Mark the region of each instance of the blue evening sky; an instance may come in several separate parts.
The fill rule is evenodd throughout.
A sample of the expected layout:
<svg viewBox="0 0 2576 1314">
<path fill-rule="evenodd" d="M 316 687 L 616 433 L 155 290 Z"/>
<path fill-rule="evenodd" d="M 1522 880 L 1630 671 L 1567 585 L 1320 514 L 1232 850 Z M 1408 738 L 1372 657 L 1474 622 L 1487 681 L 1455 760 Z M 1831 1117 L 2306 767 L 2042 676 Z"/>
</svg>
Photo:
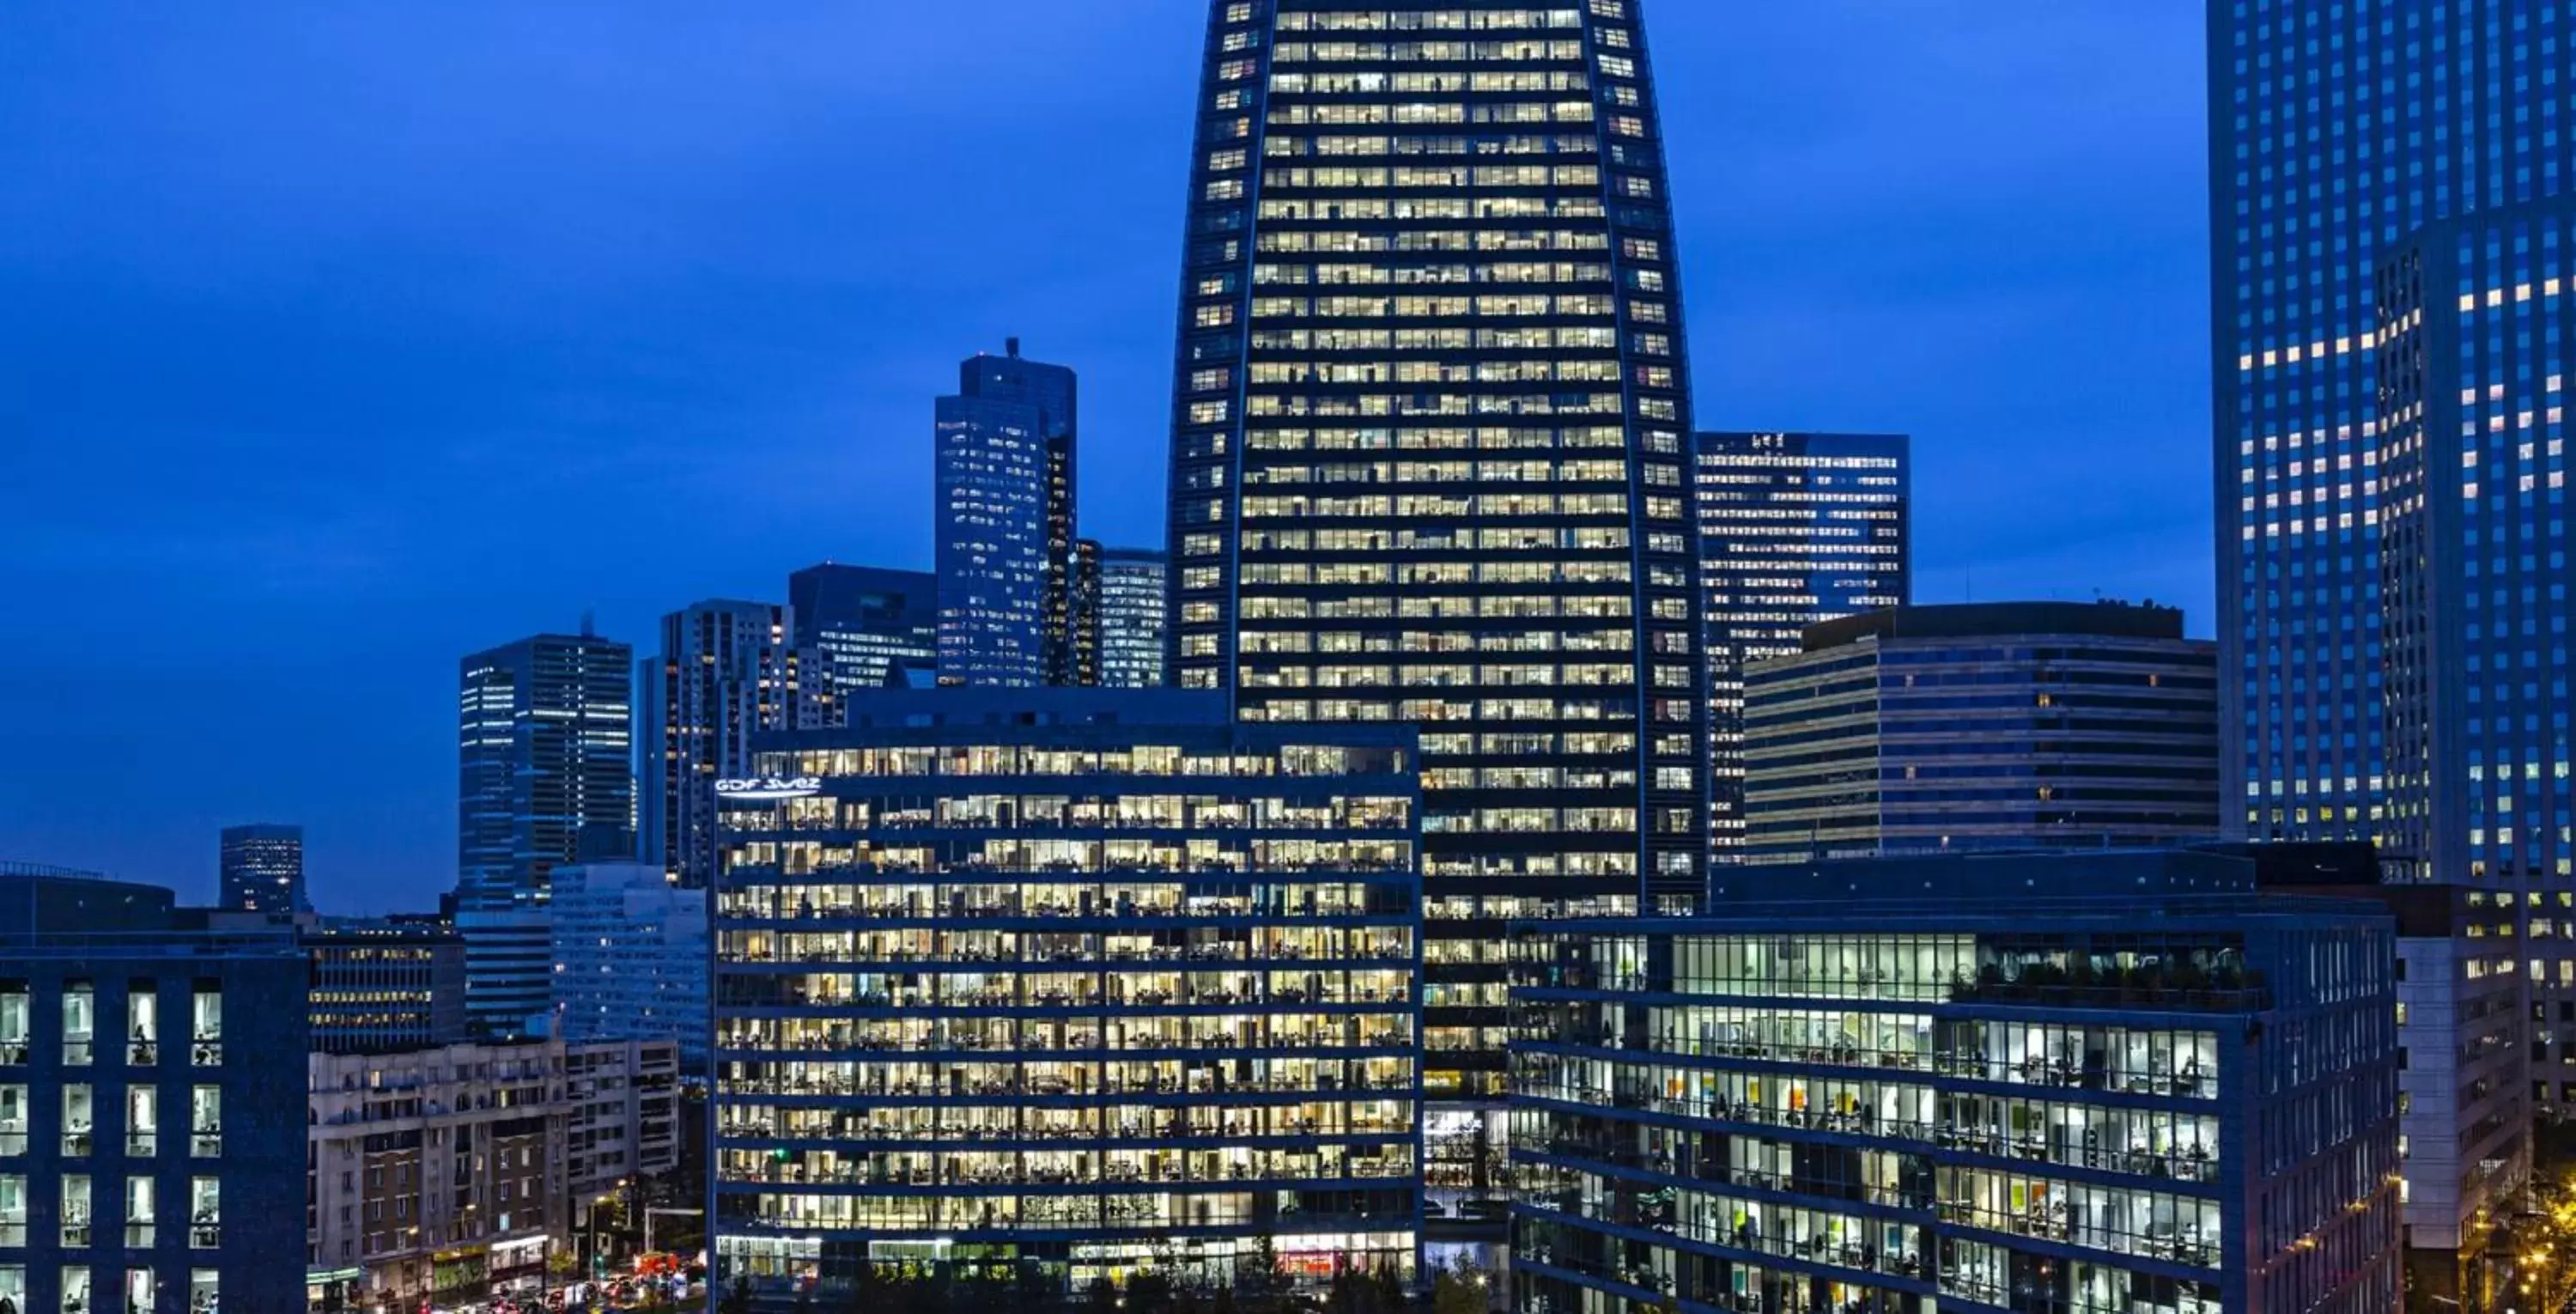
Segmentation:
<svg viewBox="0 0 2576 1314">
<path fill-rule="evenodd" d="M 643 645 L 660 613 L 705 595 L 776 597 L 789 570 L 821 559 L 926 565 L 930 397 L 953 386 L 955 359 L 1013 335 L 1084 376 L 1083 528 L 1113 543 L 1158 539 L 1181 208 L 1204 0 L 780 0 L 744 7 L 646 1 L 373 5 L 256 0 L 213 6 L 67 0 L 13 6 L 0 47 L 0 752 L 0 856 L 86 866 L 211 894 L 218 827 L 251 819 L 305 823 L 317 902 L 345 911 L 427 904 L 454 876 L 454 662 L 464 651 L 581 620 Z M 1698 412 L 1705 427 L 1897 430 L 1915 434 L 1921 598 L 2114 595 L 2184 601 L 2207 632 L 2210 581 L 2203 79 L 2199 6 L 2047 0 L 1657 0 L 1647 7 L 1679 210 Z"/>
</svg>

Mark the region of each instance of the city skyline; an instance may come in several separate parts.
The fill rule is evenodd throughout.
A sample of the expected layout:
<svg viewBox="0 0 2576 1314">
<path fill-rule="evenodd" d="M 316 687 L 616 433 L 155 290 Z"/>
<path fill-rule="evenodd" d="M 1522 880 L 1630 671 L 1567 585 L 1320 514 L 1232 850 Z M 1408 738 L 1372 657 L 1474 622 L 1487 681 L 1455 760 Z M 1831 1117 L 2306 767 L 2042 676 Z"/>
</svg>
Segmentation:
<svg viewBox="0 0 2576 1314">
<path fill-rule="evenodd" d="M 90 476 L 84 454 L 33 453 L 30 486 L 61 506 L 11 527 L 56 550 L 7 555 L 34 597 L 123 586 L 199 641 L 139 673 L 131 655 L 83 674 L 66 648 L 23 651 L 20 683 L 189 676 L 211 692 L 75 721 L 20 692 L 7 707 L 41 769 L 0 810 L 15 853 L 210 890 L 209 838 L 225 819 L 277 813 L 307 820 L 317 905 L 339 912 L 425 904 L 453 870 L 446 675 L 459 654 L 601 612 L 601 635 L 647 647 L 653 618 L 700 596 L 771 597 L 785 572 L 824 558 L 915 569 L 928 564 L 927 458 L 918 423 L 958 352 L 1017 333 L 1086 375 L 1095 417 L 1085 487 L 1086 531 L 1112 544 L 1151 545 L 1160 516 L 1173 244 L 1178 235 L 1199 7 L 1165 2 L 1118 13 L 1088 32 L 1037 18 L 994 75 L 1064 77 L 1035 63 L 1071 40 L 1151 43 L 1130 87 L 1081 95 L 1045 129 L 1154 201 L 1142 223 L 1111 200 L 1010 228 L 1026 249 L 992 253 L 943 319 L 849 340 L 837 315 L 885 312 L 884 272 L 856 238 L 803 235 L 834 258 L 824 272 L 740 272 L 791 301 L 777 326 L 603 327 L 620 294 L 596 281 L 621 273 L 660 311 L 715 293 L 623 267 L 656 251 L 685 264 L 708 236 L 677 221 L 571 269 L 568 308 L 531 321 L 509 276 L 566 214 L 664 166 L 615 160 L 542 194 L 541 218 L 494 220 L 514 159 L 455 156 L 460 142 L 398 136 L 393 169 L 447 160 L 473 175 L 436 237 L 483 274 L 400 350 L 337 310 L 285 332 L 361 334 L 301 416 L 278 415 L 265 372 L 222 389 L 207 380 L 224 348 L 150 338 L 105 359 L 205 350 L 207 366 L 158 362 L 193 405 L 168 413 L 42 377 L 33 343 L 0 378 L 0 420 L 47 432 L 182 435 L 280 467 L 276 485 L 233 490 L 259 513 L 217 529 L 205 484 L 154 469 L 128 491 L 151 532 L 57 482 Z M 1788 19 L 1657 11 L 1657 39 L 1703 427 L 1898 429 L 1918 435 L 1921 597 L 2076 595 L 2104 591 L 2185 602 L 2196 634 L 2210 630 L 2199 316 L 2199 27 L 2195 15 L 2074 16 L 2007 4 L 1959 31 L 1887 33 L 1832 5 Z M 0 261 L 0 285 L 71 316 L 53 280 L 125 270 L 104 301 L 57 325 L 75 352 L 112 309 L 194 323 L 244 310 L 244 288 L 313 277 L 263 187 L 209 196 L 196 232 L 244 262 L 185 285 L 116 231 L 73 240 L 38 222 Z M 708 203 L 796 199 L 775 171 L 831 151 L 746 110 L 704 125 L 675 148 L 741 162 Z M 63 786 L 129 743 L 212 778 L 205 794 L 139 828 L 103 825 L 104 802 Z M 2041 506 L 2035 493 L 2100 468 L 2081 439 L 2168 454 L 2169 497 Z M 367 469 L 413 496 L 422 469 L 370 466 L 328 439 L 364 430 L 427 442 L 439 470 L 494 485 L 476 497 L 387 504 Z M 1979 95 L 1947 109 L 1956 141 L 1932 143 L 1908 125 L 1908 93 L 1871 84 L 1873 59 L 1976 72 Z M 1733 75 L 1831 46 L 1839 105 L 1781 113 Z M 148 46 L 110 60 L 72 18 L 49 18 L 31 49 L 116 85 L 164 53 Z M 475 373 L 474 395 L 412 417 L 365 386 L 431 368 Z M 1991 235 L 2007 200 L 2056 218 L 2132 225 L 2020 249 Z M 546 544 L 542 505 L 582 526 L 635 521 L 592 566 Z M 646 35 L 616 31 L 589 73 L 649 99 Z M 2124 311 L 2116 335 L 2070 304 L 2089 277 L 2108 295 L 2179 288 L 2163 310 Z M 937 264 L 920 206 L 898 206 L 873 230 L 911 265 Z M 662 480 L 711 487 L 744 528 L 659 511 Z M 2138 64 L 2099 86 L 2053 70 L 2086 45 L 2131 52 Z M 1882 151 L 1883 177 L 1856 180 L 1813 161 L 1847 137 Z M 694 395 L 685 383 L 733 351 L 763 355 L 757 379 Z M 396 307 L 424 295 L 388 261 L 344 274 Z M 43 151 L 35 179 L 74 182 L 85 200 L 116 184 Z M 291 652 L 266 623 L 286 603 L 326 608 Z M 492 363 L 522 333 L 578 344 L 513 369 Z M 2104 134 L 2137 141 L 2082 181 L 2062 178 Z M 896 25 L 893 60 L 957 29 L 923 18 Z M 347 711 L 299 695 L 327 679 L 372 713 L 354 735 Z M 577 118 L 529 149 L 579 151 L 603 124 Z M 2144 215 L 2122 215 L 2142 166 L 2171 181 Z M 325 34 L 372 58 L 383 33 L 354 18 Z M 2090 126 L 2061 140 L 2022 132 L 2033 109 Z M 375 197 L 335 215 L 359 233 L 390 222 Z M 0 193 L 0 212 L 50 216 L 34 190 Z M 1083 271 L 1018 288 L 1005 272 L 1066 265 Z M 550 472 L 513 473 L 501 458 L 532 443 Z M 830 102 L 812 67 L 779 94 Z M 2039 402 L 2007 362 L 2056 373 Z M 786 479 L 732 476 L 796 461 L 823 463 Z M 433 87 L 380 89 L 379 115 Z M 240 717 L 271 729 L 243 756 Z M 596 484 L 563 497 L 553 469 Z M 340 600 L 363 590 L 384 605 L 353 611 Z M 931 98 L 901 81 L 870 95 Z M 744 62 L 789 58 L 760 40 Z M 247 57 L 218 41 L 217 69 Z M 943 172 L 908 153 L 897 170 Z M 576 88 L 505 86 L 541 98 Z"/>
</svg>

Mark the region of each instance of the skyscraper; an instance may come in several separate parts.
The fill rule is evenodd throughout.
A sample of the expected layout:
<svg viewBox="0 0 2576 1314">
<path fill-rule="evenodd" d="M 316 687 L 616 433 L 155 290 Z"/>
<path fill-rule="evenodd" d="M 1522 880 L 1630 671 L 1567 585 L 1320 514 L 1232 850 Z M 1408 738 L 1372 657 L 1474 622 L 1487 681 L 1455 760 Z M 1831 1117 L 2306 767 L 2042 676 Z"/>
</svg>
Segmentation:
<svg viewBox="0 0 2576 1314">
<path fill-rule="evenodd" d="M 1734 855 L 1743 840 L 1743 670 L 1752 663 L 1797 653 L 1808 625 L 1865 612 L 1910 604 L 1910 440 L 1900 435 L 1721 432 L 1695 436 L 1694 504 L 1706 601 L 1707 650 L 1710 670 L 1711 822 L 1713 848 L 1721 862 Z"/>
<path fill-rule="evenodd" d="M 800 668 L 789 608 L 771 603 L 713 600 L 695 604 L 663 618 L 661 657 L 646 665 L 651 685 L 643 691 L 645 760 L 639 775 L 641 855 L 663 865 L 677 885 L 704 890 L 712 880 L 716 849 L 714 781 L 748 771 L 751 737 L 756 731 L 792 728 L 798 720 Z"/>
<path fill-rule="evenodd" d="M 2569 323 L 2564 202 L 2576 164 L 2567 88 L 2576 82 L 2576 11 L 2561 0 L 2214 0 L 2210 3 L 2216 491 L 2232 822 L 2255 838 L 2374 839 L 2401 878 L 2455 884 L 2515 912 L 2532 1015 L 2530 1093 L 2544 1117 L 2576 1110 L 2576 945 L 2555 934 L 2575 893 L 2566 683 L 2561 398 Z M 2417 1144 L 2408 1171 L 2458 1172 L 2415 1198 L 2459 1201 L 2457 1227 L 2408 1226 L 2417 1293 L 2475 1308 L 2495 1272 L 2477 1253 L 2491 1229 L 2477 1203 L 2517 1192 L 2520 1157 L 2485 1153 L 2466 1135 L 2452 1145 Z M 2469 1035 L 2482 1001 L 2458 978 L 2450 1000 L 2417 999 L 2412 1015 Z"/>
<path fill-rule="evenodd" d="M 1164 685 L 1165 637 L 1168 611 L 1166 554 L 1156 549 L 1105 548 L 1100 553 L 1100 579 L 1095 607 L 1099 654 L 1099 685 L 1118 688 L 1150 688 Z"/>
<path fill-rule="evenodd" d="M 787 595 L 794 622 L 794 646 L 817 661 L 803 673 L 809 685 L 821 681 L 841 695 L 888 686 L 898 664 L 936 660 L 938 649 L 937 579 L 931 573 L 823 563 L 790 575 Z"/>
<path fill-rule="evenodd" d="M 2227 650 L 2230 763 L 2248 833 L 2267 838 L 2371 838 L 2381 831 L 2388 767 L 2383 710 L 2382 522 L 2389 502 L 2375 346 L 2389 330 L 2374 287 L 2380 263 L 2427 224 L 2565 193 L 2576 166 L 2563 89 L 2576 79 L 2576 16 L 2565 4 L 2494 0 L 2215 0 L 2208 6 L 2220 635 Z M 2544 375 L 2518 380 L 2531 410 Z"/>
<path fill-rule="evenodd" d="M 1077 386 L 1073 370 L 1024 359 L 1014 337 L 1002 357 L 980 354 L 961 362 L 959 393 L 937 401 L 937 561 L 941 684 L 978 686 L 1022 686 L 1075 683 L 1072 596 L 1076 558 L 1075 487 Z"/>
<path fill-rule="evenodd" d="M 220 841 L 220 903 L 223 908 L 286 917 L 310 910 L 304 875 L 302 827 L 292 825 L 254 824 L 224 828 Z"/>
<path fill-rule="evenodd" d="M 1172 677 L 1183 688 L 1229 689 L 1243 722 L 1410 721 L 1423 726 L 1430 1061 L 1430 1171 L 1435 1189 L 1484 1195 L 1498 1182 L 1507 919 L 1690 907 L 1703 893 L 1706 834 L 1701 637 L 1688 497 L 1690 415 L 1669 196 L 1638 0 L 1505 8 L 1456 0 L 1385 0 L 1356 13 L 1334 0 L 1215 0 L 1210 9 L 1184 258 L 1167 543 L 1174 555 Z"/>
<path fill-rule="evenodd" d="M 467 657 L 460 664 L 459 906 L 497 910 L 543 903 L 552 867 L 575 859 L 583 830 L 621 830 L 633 825 L 633 658 L 630 646 L 588 634 L 540 635 Z"/>
</svg>

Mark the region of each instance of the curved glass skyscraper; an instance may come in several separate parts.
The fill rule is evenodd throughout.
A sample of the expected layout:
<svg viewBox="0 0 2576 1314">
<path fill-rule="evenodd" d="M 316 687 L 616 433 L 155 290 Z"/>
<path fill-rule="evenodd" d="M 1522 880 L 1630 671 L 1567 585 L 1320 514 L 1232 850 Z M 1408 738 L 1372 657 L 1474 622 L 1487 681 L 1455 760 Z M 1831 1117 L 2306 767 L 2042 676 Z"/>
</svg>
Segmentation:
<svg viewBox="0 0 2576 1314">
<path fill-rule="evenodd" d="M 1507 919 L 1687 906 L 1703 893 L 1706 835 L 1700 637 L 1688 497 L 1690 411 L 1668 191 L 1638 0 L 1215 0 L 1199 107 L 1178 347 L 1171 505 L 1173 682 L 1230 691 L 1243 722 L 1402 721 L 1420 724 L 1424 751 L 1428 1090 L 1454 1101 L 1428 1137 L 1434 1195 L 1497 1190 Z"/>
</svg>

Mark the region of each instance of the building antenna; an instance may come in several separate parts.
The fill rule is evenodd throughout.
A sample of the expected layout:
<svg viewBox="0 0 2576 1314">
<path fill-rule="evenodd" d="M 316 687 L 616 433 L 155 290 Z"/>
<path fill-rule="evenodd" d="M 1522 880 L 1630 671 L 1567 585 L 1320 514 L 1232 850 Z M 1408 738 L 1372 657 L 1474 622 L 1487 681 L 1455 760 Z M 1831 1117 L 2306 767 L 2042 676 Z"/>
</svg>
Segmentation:
<svg viewBox="0 0 2576 1314">
<path fill-rule="evenodd" d="M 584 638 L 595 638 L 595 609 L 585 609 L 582 614 L 580 625 L 580 635 Z"/>
</svg>

